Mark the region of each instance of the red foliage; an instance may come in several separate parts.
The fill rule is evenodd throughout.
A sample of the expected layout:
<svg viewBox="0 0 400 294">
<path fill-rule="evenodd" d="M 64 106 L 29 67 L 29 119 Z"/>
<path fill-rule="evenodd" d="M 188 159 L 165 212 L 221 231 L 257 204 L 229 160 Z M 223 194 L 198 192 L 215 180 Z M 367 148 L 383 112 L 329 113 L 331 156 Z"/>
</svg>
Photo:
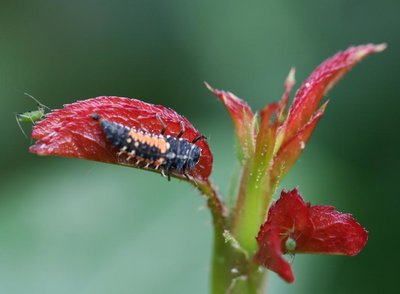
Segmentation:
<svg viewBox="0 0 400 294">
<path fill-rule="evenodd" d="M 342 76 L 348 72 L 351 68 L 363 59 L 370 54 L 382 51 L 386 48 L 385 44 L 376 45 L 372 44 L 351 47 L 331 57 L 318 66 L 307 79 L 296 93 L 294 100 L 288 112 L 287 116 L 283 113 L 285 108 L 290 91 L 294 84 L 294 70 L 291 71 L 285 83 L 285 92 L 280 102 L 276 120 L 274 127 L 277 131 L 274 133 L 276 145 L 275 148 L 276 155 L 273 161 L 271 171 L 271 179 L 273 183 L 278 181 L 284 177 L 296 161 L 304 149 L 308 141 L 320 118 L 323 116 L 326 105 L 326 103 L 320 107 L 321 101 L 330 88 L 334 86 Z M 271 136 L 264 129 L 265 136 Z M 266 124 L 262 119 L 261 125 Z M 265 106 L 275 105 L 276 103 Z"/>
<path fill-rule="evenodd" d="M 220 99 L 227 109 L 234 123 L 236 132 L 243 150 L 252 157 L 251 151 L 255 150 L 255 160 L 264 162 L 263 166 L 267 169 L 262 173 L 271 175 L 268 184 L 273 187 L 286 175 L 303 151 L 319 120 L 323 116 L 326 104 L 321 105 L 321 101 L 330 88 L 355 65 L 370 54 L 382 51 L 386 48 L 385 44 L 376 45 L 368 44 L 349 48 L 331 57 L 318 66 L 301 86 L 295 95 L 294 100 L 288 111 L 286 111 L 290 93 L 295 84 L 294 69 L 291 70 L 285 82 L 285 91 L 280 101 L 265 106 L 260 112 L 260 120 L 259 129 L 253 128 L 254 115 L 247 103 L 230 92 L 214 89 L 206 83 L 207 88 Z M 256 143 L 255 149 L 252 142 Z"/>
<path fill-rule="evenodd" d="M 372 44 L 367 44 L 348 48 L 347 50 L 338 53 L 325 61 L 315 69 L 312 73 L 302 85 L 296 94 L 293 103 L 290 107 L 288 117 L 284 125 L 285 138 L 283 142 L 284 143 L 291 139 L 310 119 L 314 115 L 318 108 L 322 99 L 332 86 L 336 84 L 339 79 L 345 74 L 355 65 L 370 54 L 382 51 L 386 48 L 385 44 L 376 45 Z"/>
<path fill-rule="evenodd" d="M 281 177 L 287 173 L 294 164 L 299 157 L 302 152 L 305 148 L 308 141 L 312 134 L 312 133 L 320 119 L 323 115 L 325 110 L 326 104 L 320 110 L 315 113 L 313 117 L 310 118 L 309 122 L 304 125 L 295 135 L 282 146 L 279 149 L 274 159 L 271 170 L 271 182 L 278 182 Z"/>
<path fill-rule="evenodd" d="M 248 148 L 249 142 L 246 141 L 250 139 L 252 135 L 251 126 L 252 120 L 254 116 L 251 109 L 247 103 L 232 93 L 212 88 L 208 83 L 205 83 L 206 87 L 216 96 L 220 99 L 227 109 L 231 117 L 235 127 L 237 135 L 241 145 L 245 148 Z"/>
<path fill-rule="evenodd" d="M 93 120 L 89 115 L 96 113 L 107 120 L 153 133 L 160 133 L 162 126 L 156 117 L 157 113 L 167 125 L 166 134 L 177 135 L 181 129 L 180 123 L 183 122 L 185 129 L 184 138 L 190 141 L 200 134 L 186 118 L 163 106 L 150 104 L 134 99 L 110 96 L 103 96 L 81 101 L 71 104 L 65 105 L 63 109 L 52 111 L 32 129 L 32 138 L 39 140 L 30 148 L 30 152 L 40 155 L 50 155 L 80 158 L 110 163 L 134 166 L 133 161 L 129 162 L 124 158 L 117 155 L 118 151 L 114 149 L 106 139 L 98 121 Z M 201 158 L 198 164 L 188 174 L 198 180 L 202 181 L 207 179 L 211 173 L 213 158 L 207 142 L 202 139 L 195 143 L 202 149 Z M 175 176 L 182 177 L 181 173 Z"/>
<path fill-rule="evenodd" d="M 257 239 L 259 246 L 259 250 L 254 259 L 259 263 L 276 272 L 288 282 L 294 282 L 294 277 L 289 264 L 283 256 L 286 251 L 285 245 L 288 238 L 292 238 L 297 243 L 293 253 L 304 253 L 337 254 L 352 256 L 358 254 L 366 244 L 368 237 L 367 231 L 349 214 L 341 213 L 334 210 L 333 206 L 311 206 L 310 203 L 305 203 L 297 189 L 288 192 L 282 191 L 280 198 L 270 208 L 267 221 L 261 227 Z"/>
<path fill-rule="evenodd" d="M 259 242 L 259 250 L 255 257 L 257 262 L 265 266 L 269 269 L 277 273 L 285 280 L 290 283 L 294 282 L 294 275 L 291 266 L 285 258 L 282 252 L 282 241 L 279 235 L 279 231 L 275 226 L 271 226 L 269 230 L 264 231 L 262 236 L 263 240 Z"/>
</svg>

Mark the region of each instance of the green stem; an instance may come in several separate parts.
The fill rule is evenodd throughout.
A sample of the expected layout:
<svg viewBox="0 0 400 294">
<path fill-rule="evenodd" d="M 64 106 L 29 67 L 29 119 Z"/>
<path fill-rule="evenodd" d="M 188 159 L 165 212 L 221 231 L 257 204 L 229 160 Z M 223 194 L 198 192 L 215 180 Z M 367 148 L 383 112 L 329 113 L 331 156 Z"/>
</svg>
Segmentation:
<svg viewBox="0 0 400 294">
<path fill-rule="evenodd" d="M 213 294 L 226 293 L 227 289 L 228 289 L 232 282 L 232 275 L 230 269 L 229 254 L 227 248 L 225 241 L 223 237 L 222 233 L 215 229 L 214 234 L 214 242 L 212 262 L 211 281 L 211 293 Z"/>
<path fill-rule="evenodd" d="M 259 266 L 255 264 L 252 259 L 247 258 L 247 254 L 243 254 L 242 251 L 232 247 L 230 243 L 226 241 L 222 235 L 215 231 L 214 236 L 214 246 L 212 263 L 211 282 L 211 294 L 218 294 L 222 293 L 233 294 L 257 294 L 265 293 L 264 288 L 266 273 L 266 269 L 259 270 Z"/>
<path fill-rule="evenodd" d="M 269 172 L 273 156 L 274 138 L 275 128 L 271 129 L 270 125 L 265 123 L 261 125 L 260 133 L 257 137 L 257 142 L 256 149 L 253 156 L 248 159 L 244 167 L 241 180 L 238 199 L 235 210 L 233 233 L 243 248 L 248 251 L 251 256 L 258 248 L 255 238 L 261 225 L 264 221 L 272 197 L 272 193 Z"/>
<path fill-rule="evenodd" d="M 222 232 L 226 229 L 227 225 L 227 219 L 229 212 L 219 195 L 216 189 L 211 182 L 208 180 L 204 182 L 197 183 L 196 187 L 207 199 L 207 204 L 210 209 L 213 220 L 214 225 L 216 230 L 220 231 L 222 236 Z"/>
<path fill-rule="evenodd" d="M 238 293 L 259 294 L 265 294 L 265 290 L 267 274 L 268 271 L 265 268 L 260 271 L 258 266 L 255 266 L 252 270 L 249 275 L 247 286 L 248 292 L 238 292 Z"/>
<path fill-rule="evenodd" d="M 218 294 L 224 293 L 233 294 L 255 294 L 262 293 L 265 279 L 265 271 L 259 271 L 258 267 L 242 248 L 238 249 L 225 239 L 224 232 L 229 229 L 228 216 L 229 211 L 225 206 L 211 182 L 206 182 L 198 183 L 197 187 L 207 198 L 207 202 L 212 215 L 214 226 L 214 239 L 211 276 L 211 294 Z M 254 235 L 251 237 L 254 239 Z"/>
<path fill-rule="evenodd" d="M 234 217 L 235 217 L 233 225 L 233 233 L 241 245 L 251 256 L 258 248 L 255 237 L 257 236 L 260 226 L 263 222 L 269 205 L 270 197 L 265 197 L 270 195 L 268 180 L 265 167 L 253 161 L 248 161 L 244 168 L 242 177 L 236 209 Z"/>
</svg>

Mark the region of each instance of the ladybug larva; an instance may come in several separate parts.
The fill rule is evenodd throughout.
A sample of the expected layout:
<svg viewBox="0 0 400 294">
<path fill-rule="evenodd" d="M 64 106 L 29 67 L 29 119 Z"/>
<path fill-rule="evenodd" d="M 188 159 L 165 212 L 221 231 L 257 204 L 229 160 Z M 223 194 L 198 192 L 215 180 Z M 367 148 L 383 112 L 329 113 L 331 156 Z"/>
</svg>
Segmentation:
<svg viewBox="0 0 400 294">
<path fill-rule="evenodd" d="M 184 124 L 181 122 L 181 132 L 175 137 L 171 135 L 164 135 L 167 128 L 167 126 L 160 116 L 156 115 L 162 126 L 160 134 L 152 133 L 106 120 L 96 113 L 90 115 L 94 120 L 99 121 L 107 140 L 116 148 L 120 149 L 119 155 L 126 154 L 128 160 L 133 160 L 135 165 L 139 167 L 149 168 L 160 171 L 162 175 L 170 180 L 170 176 L 172 172 L 184 175 L 185 177 L 189 178 L 187 172 L 193 169 L 200 160 L 201 152 L 201 148 L 195 144 L 198 140 L 206 138 L 201 135 L 197 136 L 194 140 L 190 141 L 181 137 L 185 131 Z"/>
</svg>

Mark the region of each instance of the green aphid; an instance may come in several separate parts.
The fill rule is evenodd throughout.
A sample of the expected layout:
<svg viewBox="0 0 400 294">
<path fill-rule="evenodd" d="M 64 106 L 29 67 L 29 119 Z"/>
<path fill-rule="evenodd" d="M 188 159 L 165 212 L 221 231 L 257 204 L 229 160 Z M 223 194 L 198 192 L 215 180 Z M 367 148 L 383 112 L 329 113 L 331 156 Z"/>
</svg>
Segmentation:
<svg viewBox="0 0 400 294">
<path fill-rule="evenodd" d="M 285 242 L 285 252 L 287 261 L 291 264 L 294 262 L 296 246 L 297 246 L 296 241 L 296 240 L 289 236 Z"/>
<path fill-rule="evenodd" d="M 27 137 L 27 136 L 22 127 L 21 123 L 29 123 L 36 124 L 36 123 L 44 118 L 46 114 L 46 109 L 50 110 L 50 108 L 40 102 L 35 98 L 29 94 L 27 93 L 23 93 L 32 99 L 37 103 L 37 110 L 33 110 L 22 113 L 19 113 L 15 114 L 16 120 L 18 125 L 25 137 Z"/>
<path fill-rule="evenodd" d="M 285 243 L 285 248 L 287 253 L 294 253 L 296 249 L 296 240 L 290 237 L 288 237 Z"/>
</svg>

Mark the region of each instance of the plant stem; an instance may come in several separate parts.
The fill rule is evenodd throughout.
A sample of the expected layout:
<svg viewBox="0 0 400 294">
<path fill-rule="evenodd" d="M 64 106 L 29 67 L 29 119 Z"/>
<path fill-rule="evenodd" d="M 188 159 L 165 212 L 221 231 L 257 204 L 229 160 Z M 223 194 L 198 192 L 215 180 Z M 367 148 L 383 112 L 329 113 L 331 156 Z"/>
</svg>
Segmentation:
<svg viewBox="0 0 400 294">
<path fill-rule="evenodd" d="M 212 258 L 211 281 L 211 293 L 216 294 L 225 293 L 232 281 L 232 277 L 230 269 L 229 255 L 230 249 L 227 245 L 223 236 L 223 232 L 227 229 L 227 221 L 228 211 L 215 188 L 209 180 L 201 183 L 197 183 L 197 187 L 203 195 L 207 196 L 207 203 L 212 215 L 214 226 L 213 254 Z"/>
<path fill-rule="evenodd" d="M 265 195 L 270 194 L 268 190 L 268 178 L 266 178 L 265 169 L 264 167 L 260 168 L 259 163 L 252 161 L 248 161 L 244 168 L 242 176 L 234 218 L 233 227 L 233 233 L 243 248 L 251 255 L 254 253 L 257 248 L 256 237 L 259 230 L 260 226 L 264 220 L 269 203 L 269 201 L 266 201 Z"/>
<path fill-rule="evenodd" d="M 232 245 L 227 242 L 223 236 L 216 231 L 214 231 L 214 242 L 211 277 L 211 294 L 218 294 L 222 293 L 233 294 L 255 294 L 264 293 L 264 285 L 266 274 L 266 269 L 259 270 L 259 266 L 254 263 L 252 259 L 243 254 L 243 252 L 232 247 Z"/>
<path fill-rule="evenodd" d="M 229 229 L 228 218 L 228 210 L 219 196 L 215 188 L 210 181 L 206 182 L 198 183 L 197 187 L 207 198 L 207 203 L 212 215 L 214 226 L 214 238 L 211 275 L 211 293 L 214 294 L 255 294 L 262 293 L 264 283 L 265 271 L 259 271 L 258 266 L 254 264 L 253 260 L 241 249 L 234 248 L 231 243 L 225 241 L 224 231 Z"/>
<path fill-rule="evenodd" d="M 232 282 L 232 276 L 230 267 L 229 256 L 228 251 L 230 251 L 226 243 L 222 234 L 216 228 L 214 231 L 214 239 L 212 263 L 211 280 L 211 293 L 213 294 L 226 293 L 228 289 Z"/>
<path fill-rule="evenodd" d="M 202 182 L 197 184 L 196 188 L 207 198 L 207 204 L 210 209 L 216 231 L 220 232 L 222 237 L 223 231 L 227 228 L 227 219 L 229 211 L 218 194 L 217 190 L 216 190 L 211 181 L 207 180 L 208 181 Z"/>
</svg>

